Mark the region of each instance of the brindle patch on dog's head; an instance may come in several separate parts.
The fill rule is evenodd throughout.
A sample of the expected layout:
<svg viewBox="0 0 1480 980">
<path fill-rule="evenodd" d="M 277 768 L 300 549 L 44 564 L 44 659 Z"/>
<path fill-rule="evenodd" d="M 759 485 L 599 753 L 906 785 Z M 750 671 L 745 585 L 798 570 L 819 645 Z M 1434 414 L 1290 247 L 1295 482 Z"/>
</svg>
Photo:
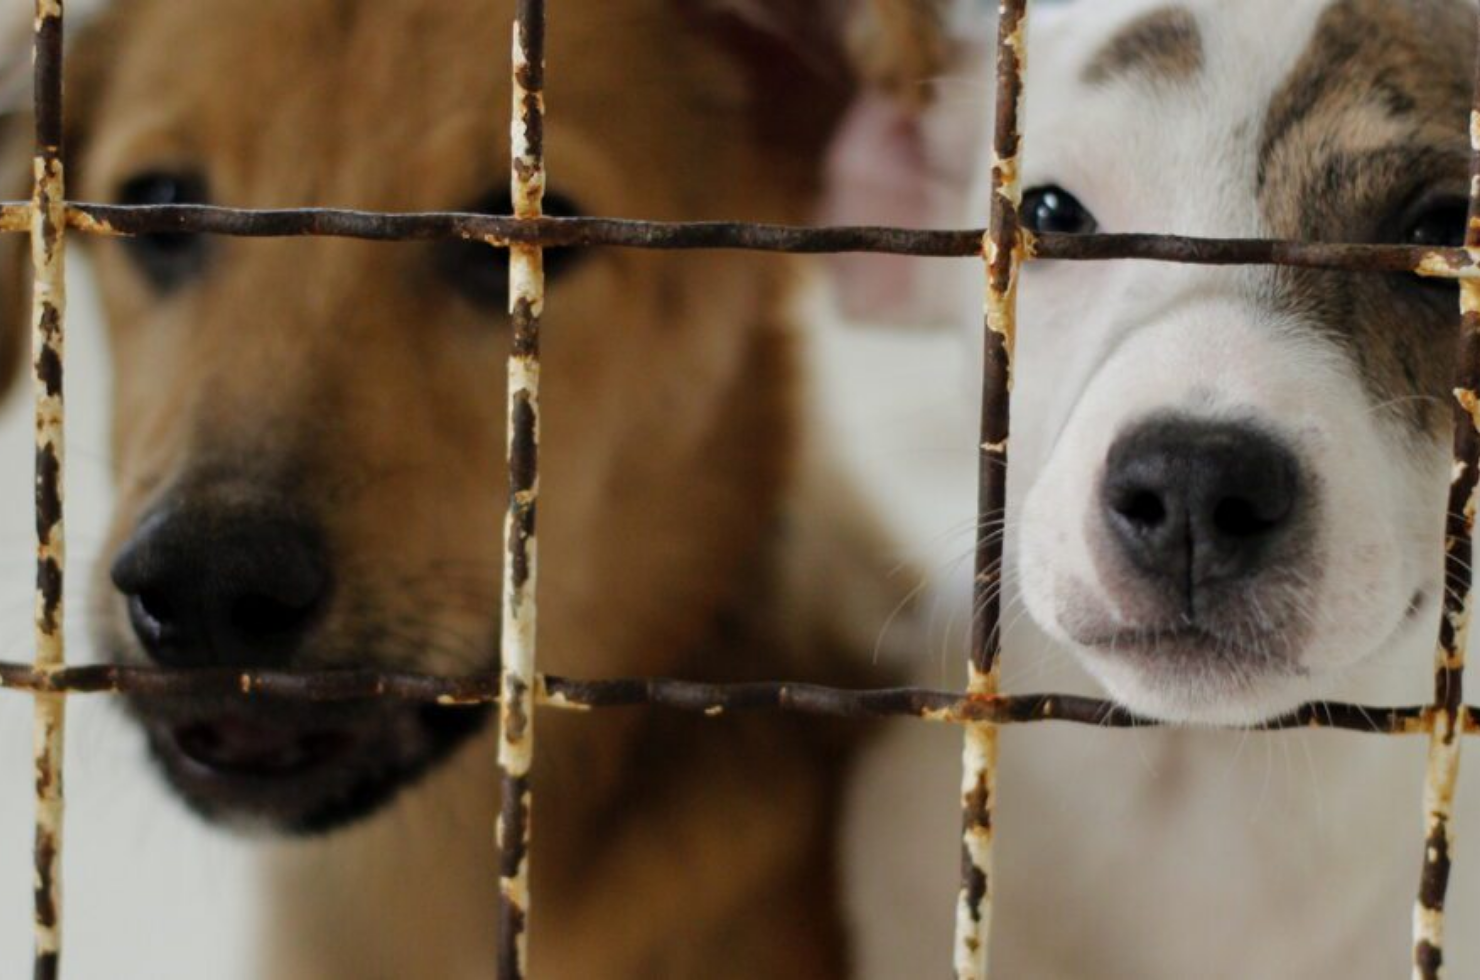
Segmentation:
<svg viewBox="0 0 1480 980">
<path fill-rule="evenodd" d="M 1113 37 L 1087 64 L 1080 77 L 1086 84 L 1103 85 L 1125 79 L 1139 79 L 1154 85 L 1183 81 L 1202 71 L 1205 59 L 1202 34 L 1194 14 L 1183 7 L 1168 7 L 1150 12 L 1134 20 Z"/>
<path fill-rule="evenodd" d="M 1476 25 L 1472 5 L 1454 0 L 1338 0 L 1321 16 L 1310 44 L 1270 104 L 1260 141 L 1256 199 L 1272 236 L 1335 242 L 1403 242 L 1406 227 L 1422 209 L 1448 206 L 1463 211 L 1469 155 L 1467 120 L 1471 96 L 1470 62 Z M 1447 402 L 1457 321 L 1453 288 L 1404 276 L 1378 277 L 1353 273 L 1282 270 L 1276 278 L 1277 302 L 1284 309 L 1326 330 L 1353 358 L 1375 404 L 1387 405 L 1416 430 L 1442 436 L 1450 422 Z"/>
</svg>

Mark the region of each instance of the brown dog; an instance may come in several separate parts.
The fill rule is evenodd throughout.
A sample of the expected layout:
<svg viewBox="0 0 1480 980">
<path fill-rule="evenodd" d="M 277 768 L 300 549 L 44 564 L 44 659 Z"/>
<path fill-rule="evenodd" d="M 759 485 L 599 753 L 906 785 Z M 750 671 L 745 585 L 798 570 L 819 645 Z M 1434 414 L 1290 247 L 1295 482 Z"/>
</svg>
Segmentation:
<svg viewBox="0 0 1480 980">
<path fill-rule="evenodd" d="M 479 244 L 387 245 L 318 240 L 258 241 L 159 236 L 92 244 L 110 327 L 115 373 L 114 461 L 119 498 L 95 632 L 111 659 L 187 667 L 381 668 L 458 674 L 496 665 L 503 466 L 506 257 Z M 793 448 L 793 376 L 784 309 L 794 269 L 782 259 L 731 254 L 661 255 L 606 250 L 548 255 L 541 668 L 565 675 L 847 679 L 847 660 L 782 599 L 783 508 Z M 69 188 L 76 199 L 115 202 L 506 211 L 509 0 L 122 0 L 78 40 L 69 74 Z M 547 977 L 827 977 L 843 973 L 830 825 L 853 731 L 774 719 L 700 721 L 635 711 L 573 718 L 541 715 L 536 788 L 534 970 Z M 486 977 L 493 967 L 495 768 L 486 712 L 384 703 L 341 705 L 136 700 L 132 706 L 174 791 L 212 821 L 325 840 L 274 845 L 265 977 Z M 928 32 L 864 30 L 829 3 L 568 0 L 550 5 L 550 210 L 667 219 L 806 220 L 827 136 L 851 94 L 847 46 L 883 78 L 913 72 Z M 910 18 L 925 5 L 905 1 L 885 11 Z"/>
</svg>

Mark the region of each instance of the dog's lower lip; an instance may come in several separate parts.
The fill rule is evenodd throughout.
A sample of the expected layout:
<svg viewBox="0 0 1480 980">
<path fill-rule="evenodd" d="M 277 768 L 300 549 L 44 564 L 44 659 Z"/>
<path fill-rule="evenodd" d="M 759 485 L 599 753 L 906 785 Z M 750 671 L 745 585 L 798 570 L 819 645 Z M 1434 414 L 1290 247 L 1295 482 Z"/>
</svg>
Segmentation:
<svg viewBox="0 0 1480 980">
<path fill-rule="evenodd" d="M 1212 631 L 1192 624 L 1171 625 L 1163 624 L 1138 627 L 1127 627 L 1104 633 L 1099 633 L 1076 640 L 1082 646 L 1105 648 L 1129 648 L 1154 647 L 1163 643 L 1185 644 L 1216 643 L 1220 641 Z"/>
<path fill-rule="evenodd" d="M 1198 663 L 1226 663 L 1236 660 L 1250 666 L 1257 664 L 1263 669 L 1274 668 L 1295 675 L 1304 675 L 1305 671 L 1296 660 L 1287 660 L 1283 628 L 1276 625 L 1255 628 L 1248 624 L 1215 628 L 1195 623 L 1163 623 L 1137 627 L 1122 627 L 1075 638 L 1078 645 L 1102 655 L 1130 657 L 1144 663 L 1167 664 L 1187 662 L 1189 658 Z"/>
<path fill-rule="evenodd" d="M 293 729 L 243 718 L 222 718 L 194 722 L 173 727 L 165 733 L 182 762 L 195 777 L 264 780 L 287 779 L 303 775 L 345 757 L 355 745 L 349 731 L 332 729 Z"/>
</svg>

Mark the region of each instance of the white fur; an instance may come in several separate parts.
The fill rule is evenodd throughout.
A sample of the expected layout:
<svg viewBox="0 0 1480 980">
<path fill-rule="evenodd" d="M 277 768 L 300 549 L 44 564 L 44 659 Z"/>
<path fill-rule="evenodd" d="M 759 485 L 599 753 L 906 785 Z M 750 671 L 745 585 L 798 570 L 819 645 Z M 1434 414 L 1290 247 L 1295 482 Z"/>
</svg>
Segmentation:
<svg viewBox="0 0 1480 980">
<path fill-rule="evenodd" d="M 1437 583 L 1447 466 L 1434 446 L 1419 445 L 1373 403 L 1346 360 L 1297 322 L 1255 304 L 1250 284 L 1269 273 L 1121 262 L 1032 266 L 1024 276 L 1014 410 L 1005 673 L 1008 689 L 1103 693 L 1159 717 L 1198 722 L 1256 722 L 1312 697 L 1409 704 L 1429 697 L 1436 605 L 1405 624 L 1406 598 Z M 1408 971 L 1408 920 L 1422 852 L 1422 742 L 1331 733 L 1105 732 L 1038 725 L 1006 734 L 1001 775 L 995 968 L 1000 976 L 1041 978 L 1396 977 Z M 1306 602 L 1317 627 L 1300 660 L 1309 677 L 1267 676 L 1217 700 L 1193 684 L 1154 684 L 1117 660 L 1068 650 L 1059 589 L 1072 576 L 1113 614 L 1115 601 L 1094 570 L 1080 531 L 1108 445 L 1132 420 L 1162 407 L 1190 409 L 1206 417 L 1255 418 L 1282 433 L 1321 477 L 1325 501 L 1318 533 L 1325 577 Z M 1025 186 L 1060 183 L 1084 200 L 1106 229 L 1230 237 L 1267 235 L 1251 195 L 1255 136 L 1270 98 L 1306 45 L 1326 0 L 1193 0 L 1206 36 L 1207 67 L 1192 91 L 1124 86 L 1092 91 L 1077 81 L 1085 61 L 1124 23 L 1162 0 L 1082 0 L 1065 11 L 1046 11 L 1032 27 Z M 894 733 L 863 768 L 851 798 L 848 867 L 865 977 L 945 974 L 956 873 L 956 738 L 911 727 Z M 964 313 L 956 352 L 936 356 L 933 383 L 919 354 L 908 385 L 889 384 L 890 364 L 876 364 L 870 400 L 833 403 L 833 432 L 857 434 L 859 445 L 841 447 L 867 479 L 884 469 L 867 419 L 895 418 L 891 445 L 925 444 L 972 430 L 977 410 L 970 365 L 979 361 L 981 269 L 966 263 L 949 274 Z M 951 478 L 949 511 L 935 504 L 947 490 L 910 490 L 911 459 L 896 453 L 880 509 L 907 555 L 923 557 L 956 622 L 968 614 L 969 569 L 949 565 L 968 548 L 974 509 L 972 438 L 955 459 L 916 478 Z M 946 84 L 941 110 L 978 136 L 977 172 L 985 178 L 990 58 L 978 51 L 963 80 Z M 1480 914 L 1480 878 L 1461 853 L 1450 902 L 1452 977 L 1480 972 L 1480 944 L 1465 925 Z M 953 225 L 980 224 L 986 193 L 980 185 L 959 199 Z M 1471 792 L 1462 799 L 1460 833 L 1480 818 Z M 939 684 L 937 648 L 916 679 Z M 848 366 L 835 358 L 816 362 L 825 375 Z M 960 629 L 950 656 L 964 660 Z"/>
</svg>

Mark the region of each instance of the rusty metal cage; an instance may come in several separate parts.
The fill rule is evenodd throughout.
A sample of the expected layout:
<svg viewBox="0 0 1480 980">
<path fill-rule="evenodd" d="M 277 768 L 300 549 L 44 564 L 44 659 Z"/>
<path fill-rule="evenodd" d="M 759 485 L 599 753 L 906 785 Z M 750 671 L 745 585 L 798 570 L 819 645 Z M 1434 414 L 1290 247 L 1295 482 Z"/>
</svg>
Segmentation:
<svg viewBox="0 0 1480 980">
<path fill-rule="evenodd" d="M 1264 727 L 1276 730 L 1313 727 L 1389 735 L 1427 735 L 1430 744 L 1424 801 L 1427 837 L 1413 921 L 1413 976 L 1435 980 L 1444 965 L 1444 905 L 1451 865 L 1453 806 L 1463 736 L 1480 733 L 1480 710 L 1464 704 L 1462 682 L 1469 615 L 1476 487 L 1480 464 L 1480 64 L 1477 60 L 1470 215 L 1463 248 L 1199 239 L 1152 235 L 1032 235 L 1019 219 L 1028 0 L 1000 0 L 997 52 L 997 98 L 989 230 L 925 231 L 890 228 L 801 228 L 732 223 L 671 223 L 542 216 L 546 5 L 542 0 L 518 0 L 513 35 L 512 218 L 453 213 L 397 214 L 318 209 L 246 210 L 199 206 L 107 206 L 66 201 L 62 158 L 63 0 L 35 0 L 35 176 L 32 201 L 0 205 L 0 233 L 30 234 L 34 269 L 33 380 L 36 420 L 37 568 L 34 665 L 0 664 L 0 688 L 29 693 L 35 701 L 35 978 L 58 977 L 61 947 L 62 762 L 66 696 L 86 693 L 229 694 L 326 701 L 385 697 L 452 704 L 499 703 L 502 810 L 496 830 L 500 854 L 498 976 L 512 980 L 528 973 L 532 728 L 537 708 L 585 710 L 644 705 L 708 714 L 732 711 L 784 711 L 854 718 L 910 717 L 959 725 L 965 734 L 961 876 L 954 969 L 962 980 L 986 977 L 992 890 L 992 824 L 999 725 L 1053 720 L 1119 728 L 1151 724 L 1100 700 L 1049 694 L 1008 696 L 999 692 L 1001 537 L 979 531 L 968 691 L 962 694 L 910 689 L 851 691 L 788 683 L 713 685 L 665 679 L 577 680 L 538 674 L 535 657 L 536 506 L 538 501 L 540 322 L 544 298 L 542 248 L 573 245 L 661 249 L 732 249 L 792 253 L 868 252 L 923 257 L 981 257 L 988 285 L 979 510 L 989 515 L 1005 508 L 1010 386 L 1018 275 L 1031 260 L 1148 260 L 1209 265 L 1265 265 L 1416 274 L 1459 281 L 1464 352 L 1455 386 L 1454 472 L 1446 537 L 1446 591 L 1432 704 L 1402 707 L 1312 703 Z M 107 666 L 66 667 L 62 619 L 65 555 L 63 518 L 65 243 L 68 231 L 94 235 L 189 233 L 255 237 L 324 236 L 390 241 L 458 238 L 509 250 L 513 349 L 508 371 L 510 495 L 506 527 L 501 672 L 455 679 L 392 673 L 187 671 Z"/>
</svg>

